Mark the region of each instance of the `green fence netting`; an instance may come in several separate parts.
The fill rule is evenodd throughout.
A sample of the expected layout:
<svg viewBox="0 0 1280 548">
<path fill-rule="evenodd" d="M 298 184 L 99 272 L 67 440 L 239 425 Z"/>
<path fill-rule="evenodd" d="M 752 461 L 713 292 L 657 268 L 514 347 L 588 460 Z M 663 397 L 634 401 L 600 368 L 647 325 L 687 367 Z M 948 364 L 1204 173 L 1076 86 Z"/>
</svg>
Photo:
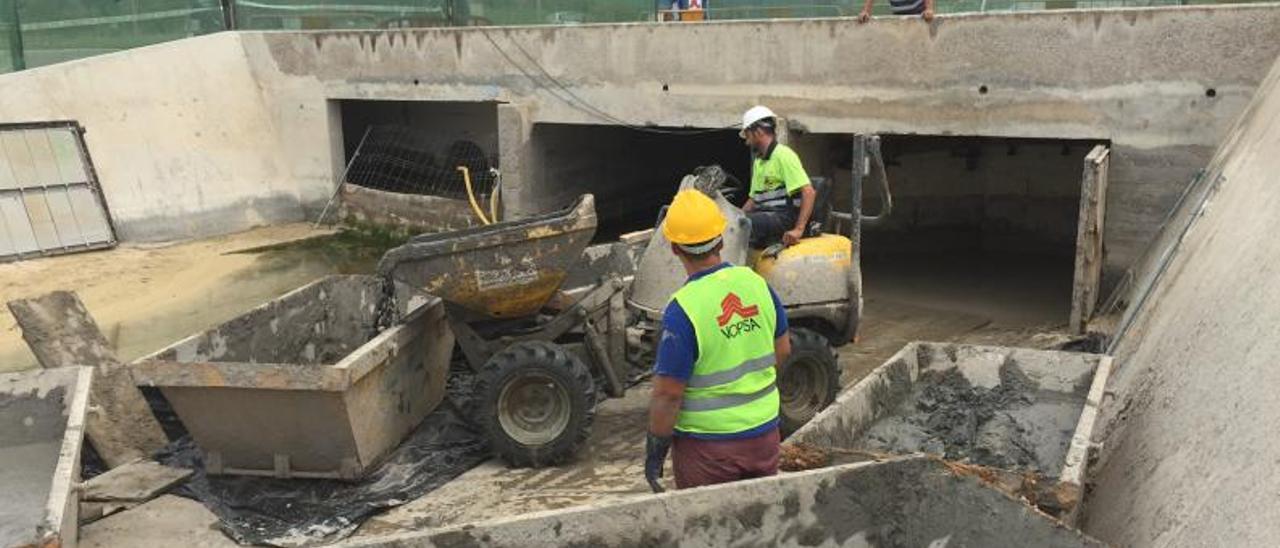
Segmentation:
<svg viewBox="0 0 1280 548">
<path fill-rule="evenodd" d="M 474 25 L 564 25 L 656 20 L 660 4 L 670 4 L 668 0 L 0 0 L 0 72 L 29 68 L 176 39 L 231 29 L 260 30 L 364 29 Z M 863 0 L 702 0 L 705 10 L 693 18 L 710 20 L 855 16 L 861 9 Z M 1250 2 L 1249 0 L 936 0 L 937 14 L 1109 7 L 1129 7 Z M 889 14 L 888 0 L 875 0 L 873 14 L 880 16 Z"/>
</svg>

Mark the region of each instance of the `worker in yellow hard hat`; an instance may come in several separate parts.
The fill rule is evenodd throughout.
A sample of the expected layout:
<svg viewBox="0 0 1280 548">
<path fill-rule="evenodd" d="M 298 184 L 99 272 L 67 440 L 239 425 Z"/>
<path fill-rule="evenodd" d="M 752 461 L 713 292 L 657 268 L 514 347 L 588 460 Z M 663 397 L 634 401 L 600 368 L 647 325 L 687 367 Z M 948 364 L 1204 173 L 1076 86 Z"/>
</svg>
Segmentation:
<svg viewBox="0 0 1280 548">
<path fill-rule="evenodd" d="M 748 268 L 725 263 L 720 257 L 726 220 L 716 201 L 696 189 L 684 189 L 676 195 L 660 228 L 689 277 L 683 286 L 676 292 L 664 312 L 655 366 L 646 443 L 646 478 L 654 491 L 662 491 L 658 482 L 667 454 L 671 448 L 676 487 L 685 488 L 777 474 L 779 451 L 779 395 L 776 385 L 776 365 L 785 361 L 790 352 L 787 315 L 779 299 L 763 278 Z"/>
</svg>

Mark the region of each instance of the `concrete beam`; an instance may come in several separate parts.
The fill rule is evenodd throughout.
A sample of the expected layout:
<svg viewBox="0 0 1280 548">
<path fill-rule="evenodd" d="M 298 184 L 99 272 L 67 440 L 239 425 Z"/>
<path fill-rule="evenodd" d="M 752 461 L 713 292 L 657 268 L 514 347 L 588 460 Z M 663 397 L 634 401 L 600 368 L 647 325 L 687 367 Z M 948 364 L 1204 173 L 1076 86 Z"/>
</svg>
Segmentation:
<svg viewBox="0 0 1280 548">
<path fill-rule="evenodd" d="M 495 547 L 560 546 L 936 546 L 1009 546 L 1082 547 L 1102 544 L 1035 511 L 1030 506 L 984 484 L 981 480 L 936 460 L 916 456 L 877 462 L 856 464 L 643 497 L 616 504 L 587 506 L 380 538 L 355 540 L 343 546 L 380 547 L 486 546 Z"/>
</svg>

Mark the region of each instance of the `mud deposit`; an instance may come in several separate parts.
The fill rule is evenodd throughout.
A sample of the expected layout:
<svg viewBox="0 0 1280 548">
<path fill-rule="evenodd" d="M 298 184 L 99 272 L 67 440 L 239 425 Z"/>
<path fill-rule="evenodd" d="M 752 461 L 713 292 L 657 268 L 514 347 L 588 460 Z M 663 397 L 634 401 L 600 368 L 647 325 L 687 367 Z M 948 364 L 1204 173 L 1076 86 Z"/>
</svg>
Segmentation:
<svg viewBox="0 0 1280 548">
<path fill-rule="evenodd" d="M 923 452 L 940 455 L 948 459 L 1013 470 L 1034 470 L 1048 476 L 1056 476 L 1062 467 L 1073 430 L 1082 408 L 1081 398 L 1070 394 L 1043 390 L 1012 361 L 1007 361 L 999 370 L 999 384 L 991 388 L 973 385 L 959 369 L 924 370 L 912 393 L 894 412 L 874 423 L 863 435 L 856 446 L 863 449 L 890 453 Z"/>
</svg>

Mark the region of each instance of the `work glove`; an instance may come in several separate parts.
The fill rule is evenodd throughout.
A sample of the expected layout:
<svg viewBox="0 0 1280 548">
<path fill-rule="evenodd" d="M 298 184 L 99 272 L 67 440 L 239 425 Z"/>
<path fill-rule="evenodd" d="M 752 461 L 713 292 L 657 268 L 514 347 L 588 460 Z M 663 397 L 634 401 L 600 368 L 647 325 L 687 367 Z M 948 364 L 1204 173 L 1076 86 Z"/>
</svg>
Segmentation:
<svg viewBox="0 0 1280 548">
<path fill-rule="evenodd" d="M 658 481 L 663 475 L 663 466 L 672 443 L 672 436 L 658 436 L 647 432 L 646 445 L 645 477 L 654 493 L 661 493 L 665 491 Z"/>
</svg>

